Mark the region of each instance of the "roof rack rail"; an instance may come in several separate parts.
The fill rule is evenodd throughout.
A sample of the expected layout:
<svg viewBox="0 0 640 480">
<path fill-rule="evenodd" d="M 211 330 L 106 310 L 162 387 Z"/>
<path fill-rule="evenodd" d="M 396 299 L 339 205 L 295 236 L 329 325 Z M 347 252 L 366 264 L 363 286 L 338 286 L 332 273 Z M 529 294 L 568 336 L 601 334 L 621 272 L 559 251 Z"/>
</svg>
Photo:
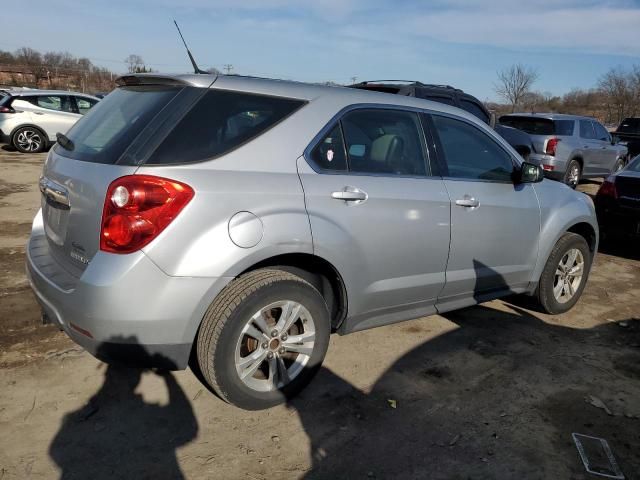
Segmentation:
<svg viewBox="0 0 640 480">
<path fill-rule="evenodd" d="M 406 80 L 392 79 L 390 80 L 368 80 L 355 83 L 352 85 L 363 85 L 381 83 L 399 83 L 412 84 L 421 86 L 425 85 L 422 82 L 413 80 Z"/>
</svg>

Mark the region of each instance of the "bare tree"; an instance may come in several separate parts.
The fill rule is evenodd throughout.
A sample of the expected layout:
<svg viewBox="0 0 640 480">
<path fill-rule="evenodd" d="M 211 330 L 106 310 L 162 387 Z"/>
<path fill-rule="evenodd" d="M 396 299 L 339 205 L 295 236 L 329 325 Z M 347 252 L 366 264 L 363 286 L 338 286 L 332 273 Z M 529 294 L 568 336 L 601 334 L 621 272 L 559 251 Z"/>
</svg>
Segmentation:
<svg viewBox="0 0 640 480">
<path fill-rule="evenodd" d="M 140 55 L 135 54 L 131 54 L 126 57 L 124 61 L 127 67 L 129 73 L 137 73 L 144 69 L 146 72 L 144 61 Z"/>
<path fill-rule="evenodd" d="M 607 110 L 609 122 L 619 123 L 626 117 L 635 114 L 635 108 L 634 75 L 623 69 L 619 68 L 612 68 L 599 79 L 598 86 L 603 95 Z"/>
<path fill-rule="evenodd" d="M 501 71 L 497 72 L 498 78 L 498 82 L 494 86 L 495 91 L 498 95 L 511 104 L 513 113 L 517 107 L 522 101 L 533 85 L 538 78 L 538 72 L 534 69 L 520 64 L 516 64 Z"/>
</svg>

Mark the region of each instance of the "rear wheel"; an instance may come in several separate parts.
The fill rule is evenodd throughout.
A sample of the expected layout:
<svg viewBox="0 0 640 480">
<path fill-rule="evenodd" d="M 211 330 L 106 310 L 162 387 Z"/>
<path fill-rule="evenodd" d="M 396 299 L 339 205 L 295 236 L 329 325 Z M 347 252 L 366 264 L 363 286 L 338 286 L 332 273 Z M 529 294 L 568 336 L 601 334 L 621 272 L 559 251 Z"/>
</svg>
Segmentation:
<svg viewBox="0 0 640 480">
<path fill-rule="evenodd" d="M 330 326 L 330 316 L 324 299 L 314 287 L 301 278 L 288 272 L 274 269 L 260 269 L 239 277 L 223 290 L 209 308 L 204 318 L 198 335 L 197 346 L 198 364 L 205 380 L 222 399 L 239 407 L 251 410 L 263 409 L 282 403 L 302 390 L 319 370 L 329 344 Z"/>
<path fill-rule="evenodd" d="M 569 186 L 574 189 L 576 188 L 579 183 L 581 176 L 581 167 L 580 163 L 576 160 L 571 160 L 569 164 L 565 173 L 564 182 Z"/>
<path fill-rule="evenodd" d="M 12 142 L 14 147 L 19 151 L 23 153 L 36 153 L 41 152 L 45 149 L 47 144 L 46 139 L 42 132 L 38 129 L 33 127 L 22 127 L 14 133 Z"/>
<path fill-rule="evenodd" d="M 572 308 L 581 296 L 587 280 L 591 264 L 591 254 L 587 242 L 582 236 L 572 233 L 567 233 L 562 236 L 553 249 L 548 259 L 540 279 L 537 292 L 538 300 L 546 312 L 550 314 L 562 314 Z"/>
</svg>

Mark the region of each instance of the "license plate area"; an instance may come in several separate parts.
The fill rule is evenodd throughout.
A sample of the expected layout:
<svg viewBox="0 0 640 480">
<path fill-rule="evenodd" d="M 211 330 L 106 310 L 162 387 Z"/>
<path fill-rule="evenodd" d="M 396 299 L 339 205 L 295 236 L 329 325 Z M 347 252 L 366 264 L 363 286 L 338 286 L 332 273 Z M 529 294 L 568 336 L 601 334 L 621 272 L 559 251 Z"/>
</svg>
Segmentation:
<svg viewBox="0 0 640 480">
<path fill-rule="evenodd" d="M 56 204 L 45 198 L 43 202 L 43 216 L 45 232 L 50 241 L 57 245 L 62 247 L 65 242 L 69 218 L 69 208 Z"/>
</svg>

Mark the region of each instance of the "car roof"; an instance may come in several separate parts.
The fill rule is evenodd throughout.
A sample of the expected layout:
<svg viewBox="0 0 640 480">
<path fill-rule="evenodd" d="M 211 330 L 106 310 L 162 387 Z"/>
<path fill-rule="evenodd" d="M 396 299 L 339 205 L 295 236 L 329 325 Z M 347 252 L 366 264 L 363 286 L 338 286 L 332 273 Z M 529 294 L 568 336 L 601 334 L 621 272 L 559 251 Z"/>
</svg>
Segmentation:
<svg viewBox="0 0 640 480">
<path fill-rule="evenodd" d="M 503 115 L 500 117 L 526 117 L 547 119 L 554 120 L 594 120 L 594 118 L 592 117 L 577 115 L 566 114 L 550 113 L 513 113 Z"/>
<path fill-rule="evenodd" d="M 294 98 L 311 102 L 320 99 L 333 101 L 338 107 L 354 104 L 363 104 L 372 103 L 376 104 L 402 106 L 425 109 L 452 114 L 472 120 L 479 125 L 487 125 L 475 116 L 459 108 L 441 103 L 415 97 L 396 95 L 363 89 L 357 89 L 344 86 L 323 85 L 287 80 L 234 75 L 192 74 L 152 74 L 139 74 L 125 75 L 117 79 L 118 85 L 134 85 L 159 83 L 180 84 L 185 84 L 198 87 L 238 91 L 246 91 L 259 94 Z"/>
<path fill-rule="evenodd" d="M 14 97 L 25 96 L 34 96 L 57 95 L 68 95 L 81 96 L 98 99 L 89 94 L 77 92 L 61 90 L 51 90 L 32 89 L 28 90 L 5 90 L 8 94 Z"/>
</svg>

